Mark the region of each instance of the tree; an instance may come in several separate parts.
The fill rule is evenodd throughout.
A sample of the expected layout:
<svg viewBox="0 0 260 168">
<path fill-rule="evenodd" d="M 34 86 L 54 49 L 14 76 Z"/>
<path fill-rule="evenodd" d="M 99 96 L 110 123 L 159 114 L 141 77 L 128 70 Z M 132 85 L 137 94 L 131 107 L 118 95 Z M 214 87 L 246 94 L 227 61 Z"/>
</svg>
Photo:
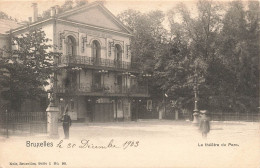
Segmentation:
<svg viewBox="0 0 260 168">
<path fill-rule="evenodd" d="M 19 111 L 22 103 L 25 99 L 35 99 L 39 98 L 42 94 L 46 93 L 45 86 L 49 85 L 48 81 L 53 73 L 56 69 L 54 65 L 54 58 L 60 54 L 49 51 L 53 47 L 47 43 L 51 40 L 46 37 L 44 32 L 40 29 L 36 29 L 34 30 L 29 30 L 29 32 L 16 37 L 12 37 L 12 45 L 17 49 L 4 49 L 7 56 L 1 58 L 0 62 L 1 72 L 2 70 L 0 85 L 4 88 L 0 95 L 5 99 L 9 101 L 10 108 L 12 108 L 12 110 Z"/>
<path fill-rule="evenodd" d="M 75 1 L 76 5 L 76 8 L 78 6 L 82 6 L 88 3 L 88 1 L 84 0 L 77 0 Z"/>
<path fill-rule="evenodd" d="M 86 0 L 67 0 L 60 6 L 58 6 L 59 13 L 62 13 L 67 11 L 75 7 L 79 7 L 87 4 L 89 2 Z M 48 9 L 44 11 L 43 10 L 42 17 L 43 18 L 49 18 L 51 15 L 51 8 Z"/>
<path fill-rule="evenodd" d="M 161 81 L 166 92 L 176 101 L 180 101 L 184 108 L 192 108 L 194 93 L 193 95 L 194 80 L 198 78 L 206 79 L 210 63 L 215 61 L 217 54 L 216 50 L 218 42 L 218 35 L 221 28 L 221 19 L 220 15 L 221 11 L 221 6 L 211 1 L 203 0 L 197 2 L 197 15 L 192 15 L 189 9 L 182 3 L 178 4 L 174 9 L 168 11 L 167 15 L 170 25 L 170 37 L 168 46 L 165 50 L 165 55 L 159 58 L 158 63 L 162 63 L 157 70 L 159 76 L 161 76 Z M 200 84 L 200 88 L 206 93 L 210 90 L 205 82 Z M 207 104 L 207 99 L 200 102 L 206 102 L 203 104 Z M 204 108 L 202 103 L 199 104 Z"/>
<path fill-rule="evenodd" d="M 181 4 L 174 10 L 169 11 L 168 16 L 171 27 L 171 34 L 172 42 L 178 44 L 177 49 L 182 52 L 173 55 L 172 59 L 165 59 L 164 64 L 160 67 L 166 67 L 160 73 L 163 77 L 160 81 L 164 82 L 167 90 L 178 98 L 182 95 L 191 92 L 189 85 L 189 78 L 197 74 L 204 78 L 205 82 L 201 84 L 199 89 L 200 95 L 200 108 L 205 108 L 214 111 L 232 111 L 237 112 L 241 111 L 256 110 L 253 104 L 257 104 L 256 99 L 258 91 L 258 70 L 259 36 L 258 15 L 259 17 L 259 2 L 248 2 L 248 6 L 247 11 L 243 2 L 237 1 L 227 3 L 226 8 L 210 1 L 199 1 L 197 5 L 197 16 L 192 15 L 186 6 Z M 181 15 L 181 22 L 175 22 L 176 14 Z M 192 99 L 192 95 L 187 94 L 187 100 Z M 187 51 L 184 55 L 180 56 L 177 55 L 186 50 Z M 184 69 L 181 71 L 178 69 Z"/>
<path fill-rule="evenodd" d="M 17 19 L 13 18 L 12 17 L 7 15 L 5 12 L 1 11 L 0 12 L 0 19 L 8 20 L 17 21 Z"/>
<path fill-rule="evenodd" d="M 234 107 L 233 111 L 257 111 L 257 99 L 259 91 L 258 87 L 259 87 L 258 77 L 259 73 L 258 69 L 259 45 L 259 2 L 253 2 L 249 1 L 247 4 L 248 8 L 240 1 L 231 1 L 223 20 L 223 28 L 221 34 L 222 44 L 220 54 L 225 65 L 229 67 L 230 71 L 233 73 L 234 79 L 232 83 L 232 89 L 228 92 L 230 96 L 231 101 L 230 105 Z"/>
<path fill-rule="evenodd" d="M 120 20 L 133 30 L 133 37 L 131 42 L 132 56 L 136 58 L 133 60 L 139 62 L 144 73 L 148 72 L 153 74 L 151 88 L 152 96 L 157 97 L 165 93 L 171 98 L 181 104 L 183 108 L 188 108 L 192 111 L 194 100 L 194 95 L 193 90 L 195 77 L 201 78 L 199 85 L 199 96 L 200 94 L 199 108 L 207 109 L 211 111 L 233 112 L 246 111 L 256 111 L 259 82 L 258 79 L 259 72 L 258 68 L 259 58 L 259 2 L 253 1 L 246 2 L 234 1 L 225 4 L 207 0 L 198 1 L 195 15 L 183 4 L 178 5 L 167 13 L 167 18 L 170 24 L 170 31 L 164 28 L 162 23 L 166 17 L 161 11 L 154 11 L 144 14 L 134 10 L 127 10 L 119 15 Z"/>
<path fill-rule="evenodd" d="M 144 14 L 134 10 L 127 10 L 118 15 L 118 18 L 127 26 L 133 31 L 133 36 L 131 39 L 131 49 L 132 61 L 138 64 L 143 74 L 149 74 L 153 75 L 152 78 L 144 79 L 140 74 L 139 82 L 142 83 L 149 81 L 156 81 L 154 74 L 154 69 L 156 62 L 156 57 L 159 57 L 161 51 L 165 42 L 166 42 L 167 32 L 163 26 L 163 22 L 165 18 L 163 12 L 159 11 L 153 11 Z M 162 93 L 158 90 L 160 86 L 159 86 L 157 82 L 149 82 L 149 86 L 152 97 L 159 97 L 156 95 L 162 95 Z"/>
</svg>

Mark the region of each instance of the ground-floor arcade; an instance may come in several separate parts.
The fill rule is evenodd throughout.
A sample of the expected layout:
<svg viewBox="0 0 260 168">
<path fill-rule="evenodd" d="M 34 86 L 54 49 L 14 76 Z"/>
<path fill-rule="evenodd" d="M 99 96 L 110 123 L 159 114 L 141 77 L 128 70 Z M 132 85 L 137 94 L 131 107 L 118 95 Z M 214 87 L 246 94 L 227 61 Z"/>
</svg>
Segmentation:
<svg viewBox="0 0 260 168">
<path fill-rule="evenodd" d="M 140 111 L 144 111 L 145 109 L 143 105 L 145 101 L 146 105 L 147 98 L 120 96 L 106 97 L 88 96 L 84 96 L 58 96 L 60 112 L 60 116 L 62 116 L 64 112 L 66 106 L 68 106 L 69 112 L 70 117 L 71 116 L 72 120 L 80 122 L 103 122 L 124 121 L 129 121 L 138 119 L 140 116 Z"/>
</svg>

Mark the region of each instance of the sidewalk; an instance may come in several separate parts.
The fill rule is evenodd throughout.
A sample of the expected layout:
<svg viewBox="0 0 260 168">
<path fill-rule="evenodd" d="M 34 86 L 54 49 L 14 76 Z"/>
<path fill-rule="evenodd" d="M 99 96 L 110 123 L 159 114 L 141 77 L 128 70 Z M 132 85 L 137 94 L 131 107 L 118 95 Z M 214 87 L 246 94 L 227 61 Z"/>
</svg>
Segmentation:
<svg viewBox="0 0 260 168">
<path fill-rule="evenodd" d="M 250 123 L 246 122 L 236 123 L 230 123 L 212 122 L 212 129 L 208 135 L 207 139 L 202 138 L 197 126 L 193 126 L 191 122 L 182 121 L 162 120 L 144 121 L 143 120 L 136 122 L 90 123 L 91 124 L 79 123 L 73 123 L 70 130 L 70 140 L 64 140 L 63 127 L 59 125 L 59 139 L 52 139 L 48 138 L 47 134 L 24 137 L 25 136 L 12 136 L 8 139 L 4 138 L 0 141 L 0 163 L 6 168 L 10 161 L 47 162 L 59 162 L 61 165 L 55 167 L 75 168 L 94 167 L 104 168 L 111 167 L 123 168 L 158 167 L 169 167 L 192 168 L 196 167 L 203 168 L 227 168 L 234 167 L 238 168 L 242 167 L 249 168 L 259 166 L 260 150 L 259 123 Z M 82 140 L 90 145 L 107 145 L 111 142 L 121 148 L 101 149 L 96 149 L 88 148 L 82 149 L 78 147 L 82 144 Z M 42 147 L 38 148 L 30 147 L 26 147 L 27 140 L 33 143 L 41 143 L 45 142 L 53 143 L 53 147 Z M 62 141 L 62 145 L 75 144 L 76 148 L 58 148 L 57 145 Z M 125 150 L 122 145 L 134 142 L 135 146 L 128 146 Z M 212 145 L 218 144 L 219 146 L 199 146 L 207 144 Z M 61 166 L 62 162 L 66 162 L 67 166 Z M 47 168 L 53 166 L 43 166 Z M 227 146 L 220 146 L 223 144 Z"/>
<path fill-rule="evenodd" d="M 151 129 L 159 131 L 166 132 L 164 131 L 174 130 L 178 131 L 180 129 L 184 129 L 197 131 L 198 127 L 198 126 L 194 125 L 191 121 L 177 120 L 166 120 L 150 119 L 144 120 L 146 119 L 141 119 L 137 121 L 124 121 L 101 123 L 72 123 L 72 125 L 70 129 L 71 134 L 74 134 L 74 132 L 80 133 L 80 131 L 85 132 L 88 130 L 91 131 L 99 131 L 103 129 L 107 130 L 108 129 L 113 130 L 117 129 L 118 130 L 134 130 L 138 131 L 147 130 L 151 131 Z M 252 126 L 255 127 L 259 126 L 260 128 L 260 124 L 256 122 L 247 122 L 227 121 L 211 121 L 211 130 L 227 130 L 232 127 L 232 130 L 237 129 L 237 130 L 241 129 L 244 131 L 244 127 L 250 130 L 248 127 Z M 29 132 L 15 131 L 9 130 L 9 137 L 12 138 L 31 137 L 29 136 L 36 137 L 44 137 L 44 136 L 48 137 L 47 133 L 45 134 L 30 134 Z M 2 130 L 2 134 L 0 136 L 0 140 L 6 138 L 5 131 L 7 130 Z M 62 127 L 62 123 L 59 123 L 59 133 L 62 134 L 63 132 Z"/>
</svg>

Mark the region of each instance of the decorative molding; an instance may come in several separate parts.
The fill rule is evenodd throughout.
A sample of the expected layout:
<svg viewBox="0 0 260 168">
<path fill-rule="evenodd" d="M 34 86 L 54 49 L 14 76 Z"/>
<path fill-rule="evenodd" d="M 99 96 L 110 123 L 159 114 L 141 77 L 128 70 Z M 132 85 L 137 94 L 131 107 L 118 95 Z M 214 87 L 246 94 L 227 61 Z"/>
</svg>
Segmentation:
<svg viewBox="0 0 260 168">
<path fill-rule="evenodd" d="M 126 54 L 127 58 L 130 57 L 131 53 L 131 45 L 130 44 L 128 45 L 127 43 L 126 48 Z"/>
<path fill-rule="evenodd" d="M 68 36 L 70 36 L 74 37 L 74 38 L 76 42 L 75 42 L 78 47 L 79 43 L 78 33 L 70 31 L 66 31 L 65 34 L 65 43 L 66 45 L 68 41 L 66 40 L 68 40 Z"/>
<path fill-rule="evenodd" d="M 114 40 L 115 44 L 116 46 L 116 44 L 120 45 L 120 46 L 122 50 L 122 55 L 124 52 L 124 41 L 118 40 Z"/>
<path fill-rule="evenodd" d="M 102 38 L 112 38 L 112 36 L 110 34 L 104 33 L 97 31 L 91 30 L 87 30 L 80 28 L 78 28 L 78 31 L 81 33 L 85 33 L 92 36 Z"/>
<path fill-rule="evenodd" d="M 85 49 L 85 44 L 86 44 L 88 40 L 87 35 L 85 36 L 82 35 L 81 40 L 81 52 L 84 53 Z"/>
<path fill-rule="evenodd" d="M 124 52 L 124 41 L 115 40 L 115 45 L 119 45 L 121 47 L 122 51 L 122 56 Z"/>
<path fill-rule="evenodd" d="M 112 48 L 114 48 L 115 44 L 114 39 L 113 41 L 109 41 L 108 43 L 109 45 L 109 49 L 108 54 L 110 58 L 112 54 Z"/>
<path fill-rule="evenodd" d="M 59 50 L 62 50 L 63 46 L 63 41 L 65 38 L 64 32 L 60 32 L 59 35 Z"/>
<path fill-rule="evenodd" d="M 95 42 L 95 40 L 99 42 L 101 48 L 104 47 L 101 41 L 99 40 L 101 39 L 96 38 L 92 38 L 90 39 L 88 44 L 91 46 L 93 42 L 94 40 Z"/>
</svg>

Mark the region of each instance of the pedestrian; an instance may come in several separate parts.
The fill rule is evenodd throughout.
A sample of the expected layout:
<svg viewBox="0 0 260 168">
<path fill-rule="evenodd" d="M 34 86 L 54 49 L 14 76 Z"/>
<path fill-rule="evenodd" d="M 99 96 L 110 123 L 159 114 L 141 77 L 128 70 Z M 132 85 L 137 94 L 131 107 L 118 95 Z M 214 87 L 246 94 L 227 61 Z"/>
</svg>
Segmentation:
<svg viewBox="0 0 260 168">
<path fill-rule="evenodd" d="M 199 128 L 202 134 L 203 139 L 204 138 L 207 138 L 207 135 L 210 131 L 210 126 L 209 117 L 206 115 L 208 115 L 208 111 L 206 110 L 201 110 L 200 112 L 201 114 Z"/>
<path fill-rule="evenodd" d="M 69 139 L 69 129 L 71 125 L 72 122 L 70 117 L 68 113 L 68 107 L 66 107 L 65 110 L 62 120 L 63 122 L 63 127 L 65 138 L 65 139 Z"/>
</svg>

